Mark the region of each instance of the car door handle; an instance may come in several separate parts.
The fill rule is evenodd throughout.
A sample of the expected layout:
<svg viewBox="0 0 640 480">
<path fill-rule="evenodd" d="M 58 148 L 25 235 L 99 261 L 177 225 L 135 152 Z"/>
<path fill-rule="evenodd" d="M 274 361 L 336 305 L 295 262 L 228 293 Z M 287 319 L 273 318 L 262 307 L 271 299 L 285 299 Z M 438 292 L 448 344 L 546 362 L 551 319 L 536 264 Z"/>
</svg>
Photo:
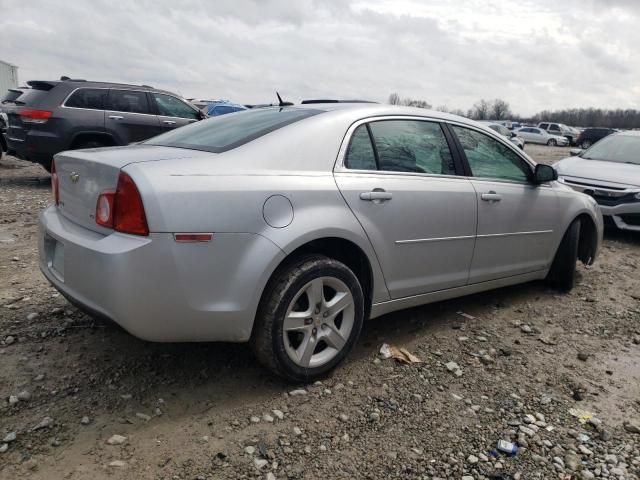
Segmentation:
<svg viewBox="0 0 640 480">
<path fill-rule="evenodd" d="M 174 121 L 166 120 L 162 122 L 165 124 L 168 125 L 174 125 L 177 123 Z"/>
<path fill-rule="evenodd" d="M 491 192 L 481 194 L 481 198 L 483 201 L 496 202 L 501 200 L 502 196 L 493 191 L 489 191 Z"/>
<path fill-rule="evenodd" d="M 114 120 L 122 120 L 124 118 L 123 116 L 115 115 L 109 115 L 108 118 Z"/>
<path fill-rule="evenodd" d="M 392 193 L 384 191 L 375 190 L 373 191 L 360 193 L 360 199 L 366 201 L 387 201 L 392 199 Z"/>
</svg>

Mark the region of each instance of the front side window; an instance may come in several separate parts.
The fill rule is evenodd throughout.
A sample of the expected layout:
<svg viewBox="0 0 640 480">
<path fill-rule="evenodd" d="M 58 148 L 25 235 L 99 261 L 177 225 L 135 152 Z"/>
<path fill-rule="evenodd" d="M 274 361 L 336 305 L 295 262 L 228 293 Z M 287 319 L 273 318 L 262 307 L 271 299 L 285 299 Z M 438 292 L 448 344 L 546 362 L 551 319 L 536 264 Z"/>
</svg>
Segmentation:
<svg viewBox="0 0 640 480">
<path fill-rule="evenodd" d="M 377 168 L 375 154 L 366 125 L 360 125 L 353 133 L 345 158 L 345 166 L 350 169 L 363 170 L 376 170 Z"/>
<path fill-rule="evenodd" d="M 370 123 L 370 127 L 378 158 L 378 166 L 380 170 L 400 172 L 412 172 L 434 174 L 455 175 L 455 165 L 445 136 L 440 125 L 434 122 L 414 120 L 383 120 Z"/>
<path fill-rule="evenodd" d="M 192 119 L 198 119 L 198 112 L 177 98 L 169 95 L 154 93 L 151 94 L 155 102 L 157 109 L 159 115 L 163 116 Z"/>
<path fill-rule="evenodd" d="M 117 90 L 110 90 L 108 97 L 108 110 L 134 113 L 149 114 L 150 112 L 146 93 L 137 91 Z"/>
<path fill-rule="evenodd" d="M 531 171 L 527 163 L 512 150 L 498 141 L 480 132 L 459 126 L 452 126 L 463 148 L 474 177 L 489 178 L 521 182 L 527 182 Z"/>
<path fill-rule="evenodd" d="M 66 108 L 67 107 L 88 109 L 103 110 L 105 107 L 105 102 L 108 90 L 102 89 L 80 88 L 73 93 L 67 100 L 65 103 Z"/>
</svg>

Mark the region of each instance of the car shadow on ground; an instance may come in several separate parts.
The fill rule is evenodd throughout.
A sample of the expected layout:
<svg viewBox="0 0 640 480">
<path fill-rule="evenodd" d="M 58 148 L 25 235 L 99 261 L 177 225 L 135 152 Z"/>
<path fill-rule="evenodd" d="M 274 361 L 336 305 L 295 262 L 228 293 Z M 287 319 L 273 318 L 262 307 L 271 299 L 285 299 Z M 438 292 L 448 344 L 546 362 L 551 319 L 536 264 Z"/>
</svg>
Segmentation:
<svg viewBox="0 0 640 480">
<path fill-rule="evenodd" d="M 8 177 L 0 177 L 0 185 L 7 186 L 30 186 L 40 188 L 51 188 L 51 176 L 45 173 L 46 174 L 40 175 L 12 176 Z"/>
</svg>

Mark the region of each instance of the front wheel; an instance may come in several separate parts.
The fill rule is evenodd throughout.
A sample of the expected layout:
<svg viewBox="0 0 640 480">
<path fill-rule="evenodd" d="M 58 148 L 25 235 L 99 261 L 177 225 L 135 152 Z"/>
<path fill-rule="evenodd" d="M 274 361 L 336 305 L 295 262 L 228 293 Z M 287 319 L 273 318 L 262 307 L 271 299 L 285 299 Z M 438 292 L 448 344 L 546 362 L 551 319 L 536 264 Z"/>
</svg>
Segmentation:
<svg viewBox="0 0 640 480">
<path fill-rule="evenodd" d="M 354 273 L 343 263 L 323 256 L 315 255 L 301 258 L 291 262 L 280 270 L 269 283 L 261 300 L 251 341 L 252 347 L 259 361 L 274 373 L 294 382 L 310 382 L 325 375 L 335 368 L 347 355 L 359 337 L 364 318 L 364 297 L 360 283 Z"/>
<path fill-rule="evenodd" d="M 572 290 L 575 284 L 575 277 L 576 265 L 578 257 L 578 251 L 581 223 L 580 219 L 575 219 L 571 224 L 565 233 L 555 256 L 550 270 L 546 279 L 547 283 L 551 286 L 565 292 Z"/>
<path fill-rule="evenodd" d="M 583 140 L 580 145 L 582 149 L 588 149 L 592 144 L 593 143 L 589 140 Z"/>
<path fill-rule="evenodd" d="M 548 146 L 557 146 L 557 141 L 554 139 L 550 139 L 547 143 Z"/>
</svg>

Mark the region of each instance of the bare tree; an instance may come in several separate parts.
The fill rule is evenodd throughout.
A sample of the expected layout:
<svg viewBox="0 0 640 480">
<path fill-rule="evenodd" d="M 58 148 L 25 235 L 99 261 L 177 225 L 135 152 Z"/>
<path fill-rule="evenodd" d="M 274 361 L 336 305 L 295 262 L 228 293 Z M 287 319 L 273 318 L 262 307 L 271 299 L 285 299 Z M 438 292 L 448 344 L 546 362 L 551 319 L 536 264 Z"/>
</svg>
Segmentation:
<svg viewBox="0 0 640 480">
<path fill-rule="evenodd" d="M 427 101 L 414 99 L 407 97 L 403 99 L 397 93 L 393 93 L 389 95 L 388 103 L 392 105 L 402 105 L 430 109 L 431 105 Z"/>
<path fill-rule="evenodd" d="M 393 93 L 389 95 L 388 103 L 391 105 L 399 105 L 401 104 L 401 100 L 400 96 L 396 93 Z"/>
<path fill-rule="evenodd" d="M 491 107 L 491 118 L 495 120 L 504 120 L 510 118 L 512 115 L 509 104 L 505 101 L 501 99 L 495 99 Z"/>
<path fill-rule="evenodd" d="M 491 111 L 491 104 L 487 101 L 483 99 L 474 104 L 471 113 L 471 117 L 475 120 L 487 120 Z"/>
</svg>

